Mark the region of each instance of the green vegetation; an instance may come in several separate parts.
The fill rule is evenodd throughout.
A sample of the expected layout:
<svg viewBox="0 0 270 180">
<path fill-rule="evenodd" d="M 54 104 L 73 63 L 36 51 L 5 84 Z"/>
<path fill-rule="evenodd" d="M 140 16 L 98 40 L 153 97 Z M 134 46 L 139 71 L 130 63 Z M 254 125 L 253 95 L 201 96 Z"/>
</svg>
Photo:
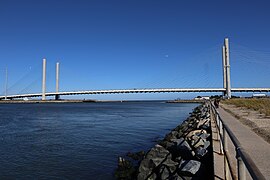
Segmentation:
<svg viewBox="0 0 270 180">
<path fill-rule="evenodd" d="M 226 104 L 230 104 L 234 105 L 238 107 L 246 107 L 246 108 L 258 111 L 261 113 L 265 114 L 266 116 L 270 116 L 270 99 L 268 98 L 263 98 L 261 99 L 237 99 L 223 100 L 222 102 Z"/>
</svg>

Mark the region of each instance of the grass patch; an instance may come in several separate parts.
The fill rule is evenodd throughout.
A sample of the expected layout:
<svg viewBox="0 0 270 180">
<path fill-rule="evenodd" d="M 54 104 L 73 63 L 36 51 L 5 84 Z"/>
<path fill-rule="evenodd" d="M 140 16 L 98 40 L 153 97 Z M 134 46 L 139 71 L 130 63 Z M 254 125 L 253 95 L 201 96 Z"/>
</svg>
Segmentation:
<svg viewBox="0 0 270 180">
<path fill-rule="evenodd" d="M 238 107 L 243 107 L 254 110 L 266 115 L 266 116 L 270 116 L 270 99 L 268 98 L 263 98 L 261 99 L 235 99 L 223 100 L 222 102 L 226 104 L 229 104 L 234 105 Z"/>
</svg>

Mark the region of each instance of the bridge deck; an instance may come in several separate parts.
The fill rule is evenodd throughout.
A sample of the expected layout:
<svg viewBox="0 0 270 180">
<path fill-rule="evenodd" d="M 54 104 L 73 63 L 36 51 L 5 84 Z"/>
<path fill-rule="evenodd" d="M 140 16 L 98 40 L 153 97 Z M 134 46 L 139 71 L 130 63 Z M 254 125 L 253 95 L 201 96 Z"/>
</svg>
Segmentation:
<svg viewBox="0 0 270 180">
<path fill-rule="evenodd" d="M 170 93 L 189 92 L 225 92 L 225 88 L 166 88 L 162 89 L 129 89 L 109 90 L 101 90 L 81 91 L 59 92 L 57 93 L 53 92 L 49 93 L 46 93 L 46 96 L 67 95 L 74 95 L 93 94 L 111 94 L 130 93 Z M 232 88 L 231 91 L 234 92 L 270 92 L 270 88 Z M 7 96 L 7 98 L 11 99 L 29 97 L 38 97 L 42 96 L 42 93 L 37 93 L 33 94 L 25 94 L 11 95 Z M 0 96 L 0 99 L 4 99 L 5 97 L 6 96 Z"/>
</svg>

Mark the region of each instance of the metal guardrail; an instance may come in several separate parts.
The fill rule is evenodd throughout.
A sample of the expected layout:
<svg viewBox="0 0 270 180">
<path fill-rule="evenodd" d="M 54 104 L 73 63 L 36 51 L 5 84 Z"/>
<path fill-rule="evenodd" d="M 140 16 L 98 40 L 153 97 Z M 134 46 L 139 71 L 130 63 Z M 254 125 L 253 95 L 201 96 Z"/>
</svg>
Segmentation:
<svg viewBox="0 0 270 180">
<path fill-rule="evenodd" d="M 216 124 L 217 124 L 220 137 L 220 153 L 225 155 L 224 156 L 224 171 L 225 179 L 230 179 L 230 174 L 232 178 L 232 179 L 236 179 L 245 180 L 246 178 L 246 170 L 248 171 L 251 177 L 255 180 L 264 180 L 266 179 L 262 174 L 252 159 L 241 145 L 237 138 L 236 138 L 234 134 L 220 116 L 219 113 L 213 104 L 214 103 L 210 103 L 211 105 L 211 109 L 215 116 Z M 229 137 L 233 144 L 235 148 L 237 163 L 237 175 L 233 168 L 231 161 L 230 162 L 231 157 L 229 152 L 228 151 L 228 137 Z"/>
</svg>

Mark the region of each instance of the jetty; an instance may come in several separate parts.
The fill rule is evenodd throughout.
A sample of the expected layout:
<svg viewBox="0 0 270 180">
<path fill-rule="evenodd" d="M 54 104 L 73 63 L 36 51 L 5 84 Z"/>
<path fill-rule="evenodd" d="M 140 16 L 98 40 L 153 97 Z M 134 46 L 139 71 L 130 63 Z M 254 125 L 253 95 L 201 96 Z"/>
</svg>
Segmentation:
<svg viewBox="0 0 270 180">
<path fill-rule="evenodd" d="M 195 109 L 185 121 L 172 130 L 160 141 L 145 154 L 141 154 L 137 167 L 133 167 L 131 162 L 122 157 L 119 158 L 117 173 L 117 179 L 136 179 L 140 180 L 147 179 L 199 179 L 234 180 L 238 179 L 242 180 L 251 179 L 263 180 L 270 176 L 270 169 L 269 171 L 270 162 L 268 158 L 270 157 L 270 144 L 247 127 L 231 114 L 224 110 L 222 107 L 216 108 L 213 102 L 209 101 L 205 101 Z"/>
</svg>

